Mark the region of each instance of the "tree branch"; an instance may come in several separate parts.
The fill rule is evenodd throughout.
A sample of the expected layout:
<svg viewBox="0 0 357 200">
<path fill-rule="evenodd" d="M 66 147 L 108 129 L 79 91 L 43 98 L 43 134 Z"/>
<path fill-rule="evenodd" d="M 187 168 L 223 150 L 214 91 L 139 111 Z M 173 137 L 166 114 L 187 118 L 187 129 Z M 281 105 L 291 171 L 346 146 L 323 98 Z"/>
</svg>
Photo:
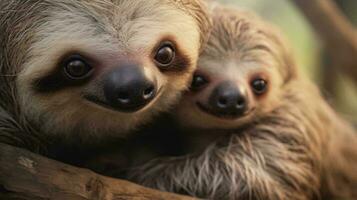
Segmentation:
<svg viewBox="0 0 357 200">
<path fill-rule="evenodd" d="M 4 144 L 0 144 L 0 199 L 21 199 L 42 200 L 46 199 L 63 200 L 130 200 L 192 200 L 193 198 L 168 193 L 146 188 L 126 181 L 106 177 L 96 174 L 92 171 L 71 166 L 52 160 L 46 158 L 22 149 L 14 147 Z"/>
<path fill-rule="evenodd" d="M 334 2 L 330 0 L 292 0 L 300 9 L 305 15 L 321 38 L 324 43 L 329 54 L 338 64 L 339 69 L 349 76 L 357 83 L 357 32 L 353 26 L 349 21 L 338 8 Z"/>
</svg>

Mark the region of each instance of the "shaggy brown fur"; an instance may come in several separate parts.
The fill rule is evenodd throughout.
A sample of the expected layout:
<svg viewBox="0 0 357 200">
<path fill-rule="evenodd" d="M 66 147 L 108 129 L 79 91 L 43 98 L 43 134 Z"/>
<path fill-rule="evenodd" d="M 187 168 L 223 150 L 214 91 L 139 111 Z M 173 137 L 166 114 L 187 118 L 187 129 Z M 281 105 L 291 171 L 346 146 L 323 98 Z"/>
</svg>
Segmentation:
<svg viewBox="0 0 357 200">
<path fill-rule="evenodd" d="M 185 135 L 192 144 L 190 154 L 182 157 L 157 158 L 139 167 L 133 168 L 130 173 L 130 179 L 147 186 L 167 191 L 188 194 L 198 197 L 218 200 L 227 199 L 297 200 L 318 199 L 357 199 L 357 137 L 352 128 L 337 115 L 321 96 L 317 88 L 308 80 L 300 75 L 290 52 L 272 26 L 247 13 L 219 7 L 214 10 L 214 28 L 210 39 L 200 59 L 198 73 L 207 74 L 209 82 L 202 91 L 189 93 L 185 96 L 175 112 L 176 118 L 181 125 L 181 133 Z M 219 79 L 243 81 L 248 73 L 263 70 L 269 81 L 269 89 L 265 96 L 253 99 L 256 109 L 247 115 L 238 119 L 221 119 L 203 112 L 195 105 L 196 101 L 207 97 L 206 92 Z"/>
<path fill-rule="evenodd" d="M 77 146 L 81 146 L 75 138 L 91 141 L 108 137 L 121 137 L 139 125 L 147 122 L 157 113 L 168 109 L 188 86 L 197 61 L 202 44 L 207 38 L 206 34 L 210 24 L 205 11 L 204 3 L 199 0 L 119 0 L 26 0 L 22 1 L 12 0 L 1 0 L 0 6 L 0 141 L 36 151 L 60 142 L 54 138 L 73 142 Z M 100 75 L 122 63 L 132 62 L 143 64 L 142 69 L 147 77 L 156 81 L 162 92 L 144 108 L 134 113 L 126 113 L 108 109 L 86 101 L 82 98 L 87 92 L 97 93 L 101 98 L 103 91 L 99 89 L 102 85 Z M 67 83 L 56 81 L 56 76 L 50 73 L 55 73 L 62 58 L 73 51 L 82 53 L 94 60 L 99 73 L 95 74 L 96 78 L 87 82 L 68 87 L 60 88 Z M 171 70 L 165 71 L 158 69 L 151 57 L 161 40 L 169 40 L 177 45 L 175 65 Z M 51 76 L 55 78 L 50 82 L 46 82 Z M 42 88 L 35 88 L 42 83 Z M 52 87 L 57 90 L 47 90 Z"/>
</svg>

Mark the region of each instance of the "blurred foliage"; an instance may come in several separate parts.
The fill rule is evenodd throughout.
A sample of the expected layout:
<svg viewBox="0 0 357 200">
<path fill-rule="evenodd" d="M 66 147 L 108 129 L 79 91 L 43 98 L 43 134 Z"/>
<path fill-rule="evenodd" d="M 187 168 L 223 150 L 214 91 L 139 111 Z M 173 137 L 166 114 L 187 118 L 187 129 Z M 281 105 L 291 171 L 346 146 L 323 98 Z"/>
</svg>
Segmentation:
<svg viewBox="0 0 357 200">
<path fill-rule="evenodd" d="M 300 12 L 291 1 L 287 0 L 217 0 L 220 2 L 237 7 L 241 9 L 251 10 L 279 27 L 286 36 L 292 46 L 298 62 L 308 76 L 314 80 L 320 87 L 323 93 L 334 107 L 348 119 L 357 123 L 357 87 L 344 76 L 338 73 L 334 75 L 336 76 L 335 83 L 336 92 L 326 91 L 323 86 L 322 75 L 326 62 L 323 57 L 323 47 L 319 39 L 319 36 L 315 34 L 311 26 Z M 357 22 L 357 0 L 336 0 L 342 10 L 350 19 L 355 25 Z"/>
</svg>

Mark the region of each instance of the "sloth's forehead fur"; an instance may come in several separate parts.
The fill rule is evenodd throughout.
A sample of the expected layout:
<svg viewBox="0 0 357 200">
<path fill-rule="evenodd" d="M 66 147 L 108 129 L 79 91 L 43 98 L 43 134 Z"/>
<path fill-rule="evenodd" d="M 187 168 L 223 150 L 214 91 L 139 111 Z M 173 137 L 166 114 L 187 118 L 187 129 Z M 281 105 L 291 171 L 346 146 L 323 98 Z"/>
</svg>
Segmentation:
<svg viewBox="0 0 357 200">
<path fill-rule="evenodd" d="M 154 46 L 164 37 L 171 37 L 181 45 L 187 55 L 197 55 L 198 43 L 194 42 L 199 37 L 196 22 L 192 19 L 190 15 L 183 15 L 182 10 L 174 9 L 171 4 L 164 4 L 160 1 L 101 1 L 97 4 L 84 1 L 84 4 L 72 3 L 62 3 L 62 1 L 52 1 L 48 3 L 52 8 L 48 11 L 43 12 L 45 18 L 43 23 L 39 23 L 34 35 L 35 42 L 31 46 L 29 55 L 35 57 L 38 55 L 43 55 L 53 53 L 52 58 L 60 57 L 65 51 L 81 51 L 90 54 L 113 56 L 136 56 L 134 55 L 146 56 L 150 54 Z"/>
<path fill-rule="evenodd" d="M 233 9 L 221 6 L 216 8 L 214 12 L 218 14 L 213 15 L 213 28 L 210 37 L 202 55 L 201 61 L 208 61 L 201 64 L 205 66 L 209 62 L 213 63 L 217 61 L 223 63 L 229 61 L 240 63 L 254 63 L 247 66 L 253 66 L 264 67 L 268 70 L 277 70 L 285 82 L 294 77 L 297 69 L 293 58 L 292 53 L 282 35 L 272 24 L 269 24 L 259 18 L 259 17 L 248 11 Z M 245 65 L 238 65 L 242 69 Z"/>
<path fill-rule="evenodd" d="M 190 2 L 173 0 L 152 0 L 148 1 L 144 0 L 85 0 L 75 1 L 70 0 L 66 1 L 62 0 L 30 0 L 10 3 L 2 3 L 6 6 L 0 5 L 4 10 L 4 16 L 0 23 L 8 28 L 5 38 L 9 44 L 18 46 L 18 50 L 22 50 L 24 55 L 29 56 L 25 50 L 30 51 L 37 48 L 44 50 L 47 48 L 52 48 L 55 43 L 63 40 L 63 43 L 74 41 L 84 44 L 90 44 L 99 50 L 106 49 L 116 49 L 126 53 L 131 53 L 126 51 L 127 50 L 137 53 L 137 50 L 145 51 L 151 48 L 154 43 L 162 37 L 171 35 L 179 40 L 183 39 L 182 44 L 194 43 L 195 37 L 202 39 L 202 34 L 198 28 L 197 23 L 206 21 L 203 13 L 194 13 L 191 9 L 197 8 L 201 5 L 195 1 Z M 187 49 L 187 54 L 197 53 L 190 50 L 197 48 L 192 46 L 182 47 Z M 191 4 L 190 10 L 187 4 Z M 16 30 L 12 33 L 10 30 Z M 9 58 L 9 60 L 18 60 Z M 197 34 L 201 34 L 200 38 Z M 38 54 L 33 50 L 34 54 Z"/>
<path fill-rule="evenodd" d="M 84 33 L 87 30 L 91 30 L 96 32 L 90 32 L 94 36 L 97 34 L 106 33 L 110 34 L 125 43 L 130 39 L 130 36 L 140 33 L 141 28 L 147 28 L 153 26 L 152 29 L 158 29 L 172 26 L 172 23 L 178 21 L 172 21 L 173 18 L 182 15 L 181 10 L 175 8 L 176 4 L 170 3 L 157 0 L 146 1 L 142 0 L 131 1 L 127 0 L 113 1 L 79 1 L 65 1 L 55 0 L 53 1 L 42 1 L 40 9 L 43 9 L 43 16 L 46 16 L 45 21 L 46 23 L 41 26 L 41 28 L 53 28 L 57 30 L 62 30 L 59 28 L 65 28 L 65 30 L 83 30 Z M 145 34 L 150 34 L 150 31 L 146 31 Z M 46 5 L 47 9 L 41 8 Z"/>
</svg>

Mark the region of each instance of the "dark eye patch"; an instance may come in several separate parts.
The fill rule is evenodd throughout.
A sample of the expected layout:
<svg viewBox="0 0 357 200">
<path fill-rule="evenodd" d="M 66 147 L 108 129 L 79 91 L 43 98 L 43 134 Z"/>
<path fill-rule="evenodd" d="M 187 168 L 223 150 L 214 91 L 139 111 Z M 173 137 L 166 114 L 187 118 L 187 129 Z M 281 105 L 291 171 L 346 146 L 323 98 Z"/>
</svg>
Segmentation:
<svg viewBox="0 0 357 200">
<path fill-rule="evenodd" d="M 83 85 L 89 81 L 89 79 L 81 80 L 71 80 L 64 74 L 62 70 L 57 70 L 59 71 L 55 71 L 48 75 L 42 78 L 37 80 L 33 83 L 35 90 L 42 93 L 53 92 L 69 87 L 73 87 Z"/>
<path fill-rule="evenodd" d="M 185 72 L 189 67 L 192 64 L 191 61 L 190 57 L 184 53 L 184 52 L 176 42 L 175 43 L 176 39 L 174 37 L 170 36 L 165 36 L 167 37 L 162 38 L 158 44 L 157 44 L 155 49 L 154 47 L 153 56 L 152 56 L 154 59 L 157 52 L 157 51 L 161 46 L 162 48 L 162 43 L 169 41 L 169 42 L 173 47 L 175 51 L 175 58 L 171 61 L 170 65 L 165 67 L 166 68 L 158 68 L 163 72 Z"/>
<path fill-rule="evenodd" d="M 192 92 L 193 91 L 198 91 L 205 87 L 209 82 L 207 78 L 202 74 L 200 74 L 196 72 L 193 77 L 190 88 Z"/>
<path fill-rule="evenodd" d="M 53 92 L 70 87 L 77 87 L 85 84 L 90 81 L 91 76 L 81 79 L 71 79 L 66 72 L 65 67 L 67 60 L 68 56 L 67 56 L 59 62 L 54 70 L 50 72 L 45 76 L 40 78 L 33 81 L 33 85 L 34 89 L 38 92 L 44 93 Z"/>
<path fill-rule="evenodd" d="M 172 62 L 175 58 L 176 54 L 176 50 L 172 45 L 171 43 L 164 43 L 158 50 L 156 54 L 154 60 L 155 58 L 156 63 L 161 69 L 165 69 L 166 67 L 170 67 L 172 63 Z"/>
<path fill-rule="evenodd" d="M 250 81 L 250 85 L 251 89 L 255 96 L 260 98 L 261 97 L 265 96 L 269 91 L 270 84 L 269 82 L 269 78 L 268 74 L 264 72 L 259 72 L 261 73 L 257 73 L 251 76 Z"/>
</svg>

